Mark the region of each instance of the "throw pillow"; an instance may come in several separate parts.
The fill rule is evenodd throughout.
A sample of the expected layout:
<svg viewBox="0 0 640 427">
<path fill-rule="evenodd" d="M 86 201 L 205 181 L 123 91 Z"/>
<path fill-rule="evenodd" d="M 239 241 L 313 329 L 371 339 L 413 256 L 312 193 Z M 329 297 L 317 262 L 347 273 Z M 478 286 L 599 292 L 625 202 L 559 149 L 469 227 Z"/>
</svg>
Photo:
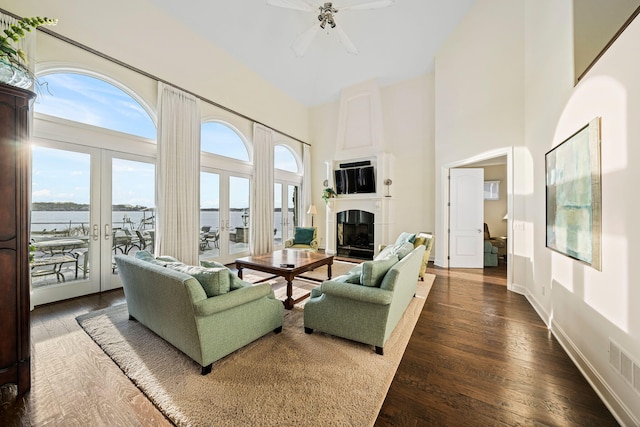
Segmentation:
<svg viewBox="0 0 640 427">
<path fill-rule="evenodd" d="M 330 280 L 341 283 L 360 284 L 360 276 L 361 276 L 360 272 L 348 272 L 347 274 L 339 276 Z"/>
<path fill-rule="evenodd" d="M 144 261 L 159 265 L 165 266 L 167 264 L 164 262 L 158 261 L 151 253 L 145 250 L 142 250 L 135 253 L 135 258 Z"/>
<path fill-rule="evenodd" d="M 220 295 L 230 292 L 230 283 L 228 271 L 229 271 L 226 267 L 220 268 L 207 268 L 199 266 L 179 265 L 169 265 L 167 266 L 177 271 L 183 272 L 192 276 L 200 283 L 208 297 Z"/>
<path fill-rule="evenodd" d="M 309 245 L 313 239 L 315 231 L 315 228 L 311 227 L 296 227 L 294 237 L 294 244 L 302 244 Z"/>
<path fill-rule="evenodd" d="M 398 257 L 394 255 L 386 259 L 380 260 L 367 261 L 363 263 L 361 278 L 360 283 L 365 286 L 374 287 L 379 287 L 387 271 L 398 261 Z"/>
<path fill-rule="evenodd" d="M 157 259 L 155 260 L 170 262 L 180 262 L 179 260 L 171 256 L 165 255 L 155 258 Z"/>
<path fill-rule="evenodd" d="M 416 237 L 413 243 L 414 248 L 416 248 L 421 245 L 424 245 L 426 240 L 426 238 L 424 237 Z"/>
<path fill-rule="evenodd" d="M 211 261 L 201 260 L 200 262 L 200 266 L 208 268 L 226 268 L 226 266 L 220 263 L 215 261 Z"/>
<path fill-rule="evenodd" d="M 398 259 L 402 259 L 411 252 L 414 248 L 413 243 L 407 242 L 398 247 L 395 253 L 398 257 Z"/>
<path fill-rule="evenodd" d="M 414 239 L 415 241 L 416 234 L 414 233 L 402 232 L 397 239 L 395 243 L 396 245 L 401 244 L 408 242 L 413 243 Z"/>
<path fill-rule="evenodd" d="M 232 291 L 246 287 L 248 287 L 253 286 L 248 282 L 246 282 L 238 277 L 237 276 L 237 275 L 230 270 L 229 271 L 230 290 Z"/>
</svg>

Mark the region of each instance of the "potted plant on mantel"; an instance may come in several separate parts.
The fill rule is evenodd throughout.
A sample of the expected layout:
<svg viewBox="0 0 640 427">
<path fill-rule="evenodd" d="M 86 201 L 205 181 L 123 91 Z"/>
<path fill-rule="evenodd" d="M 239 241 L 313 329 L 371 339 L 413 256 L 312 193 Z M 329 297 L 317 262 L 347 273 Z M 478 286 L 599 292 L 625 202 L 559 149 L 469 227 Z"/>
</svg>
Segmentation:
<svg viewBox="0 0 640 427">
<path fill-rule="evenodd" d="M 328 203 L 328 199 L 333 198 L 335 198 L 337 195 L 335 191 L 331 187 L 327 187 L 323 189 L 322 197 L 326 205 Z"/>
<path fill-rule="evenodd" d="M 23 18 L 7 28 L 0 35 L 0 82 L 22 88 L 28 88 L 32 85 L 34 77 L 27 68 L 28 60 L 27 54 L 16 45 L 22 38 L 26 37 L 27 33 L 42 25 L 56 25 L 59 20 L 50 18 L 32 17 L 34 18 Z"/>
</svg>

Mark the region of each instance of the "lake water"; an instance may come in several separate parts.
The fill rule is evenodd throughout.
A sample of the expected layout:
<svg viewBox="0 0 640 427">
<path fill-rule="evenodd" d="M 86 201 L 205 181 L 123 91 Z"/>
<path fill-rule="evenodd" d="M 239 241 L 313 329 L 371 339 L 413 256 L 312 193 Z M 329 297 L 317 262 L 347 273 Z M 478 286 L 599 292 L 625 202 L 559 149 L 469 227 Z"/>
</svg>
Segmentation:
<svg viewBox="0 0 640 427">
<path fill-rule="evenodd" d="M 70 228 L 86 228 L 88 231 L 90 227 L 89 215 L 89 211 L 31 211 L 31 231 L 34 232 L 50 231 L 54 229 L 58 231 L 66 231 Z M 150 229 L 154 228 L 153 223 L 149 223 L 146 227 L 140 227 L 141 222 L 144 218 L 149 219 L 151 214 L 150 212 L 135 211 L 114 211 L 112 214 L 112 227 L 122 227 L 127 224 L 126 228 L 139 229 Z M 211 226 L 212 231 L 219 228 L 219 211 L 200 211 L 200 222 L 201 226 Z M 231 229 L 244 226 L 242 215 L 243 211 L 231 211 L 229 220 Z M 280 232 L 282 215 L 280 211 L 274 212 L 274 228 Z"/>
</svg>

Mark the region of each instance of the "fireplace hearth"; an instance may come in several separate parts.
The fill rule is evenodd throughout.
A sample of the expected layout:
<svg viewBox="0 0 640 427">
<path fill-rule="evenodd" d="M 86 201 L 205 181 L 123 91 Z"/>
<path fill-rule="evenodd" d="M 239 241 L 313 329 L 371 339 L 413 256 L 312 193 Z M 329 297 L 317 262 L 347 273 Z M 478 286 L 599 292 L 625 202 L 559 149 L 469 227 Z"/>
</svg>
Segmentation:
<svg viewBox="0 0 640 427">
<path fill-rule="evenodd" d="M 337 255 L 352 258 L 369 260 L 373 259 L 374 251 L 374 214 L 363 210 L 347 210 L 336 213 L 336 243 Z"/>
</svg>

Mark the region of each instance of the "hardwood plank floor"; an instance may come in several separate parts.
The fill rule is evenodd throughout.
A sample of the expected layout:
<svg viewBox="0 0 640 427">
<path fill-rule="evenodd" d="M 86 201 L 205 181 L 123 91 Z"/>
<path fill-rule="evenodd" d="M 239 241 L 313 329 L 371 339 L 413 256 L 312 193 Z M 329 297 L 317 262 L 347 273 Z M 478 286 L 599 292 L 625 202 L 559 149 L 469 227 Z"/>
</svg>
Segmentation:
<svg viewBox="0 0 640 427">
<path fill-rule="evenodd" d="M 506 267 L 502 263 L 498 268 L 481 270 L 427 269 L 437 276 L 379 415 L 375 426 L 512 426 L 516 425 L 553 426 L 618 426 L 616 421 L 523 296 L 506 291 Z"/>
<path fill-rule="evenodd" d="M 376 423 L 380 426 L 414 426 L 431 425 L 454 426 L 550 425 L 555 426 L 608 426 L 617 424 L 530 306 L 522 296 L 507 292 L 504 267 L 482 270 L 452 270 L 430 269 L 437 277 Z M 0 426 L 162 426 L 170 424 L 154 406 L 78 326 L 75 317 L 81 314 L 124 302 L 122 289 L 35 308 L 32 314 L 32 391 L 22 398 L 15 399 L 15 386 L 0 387 Z"/>
</svg>

